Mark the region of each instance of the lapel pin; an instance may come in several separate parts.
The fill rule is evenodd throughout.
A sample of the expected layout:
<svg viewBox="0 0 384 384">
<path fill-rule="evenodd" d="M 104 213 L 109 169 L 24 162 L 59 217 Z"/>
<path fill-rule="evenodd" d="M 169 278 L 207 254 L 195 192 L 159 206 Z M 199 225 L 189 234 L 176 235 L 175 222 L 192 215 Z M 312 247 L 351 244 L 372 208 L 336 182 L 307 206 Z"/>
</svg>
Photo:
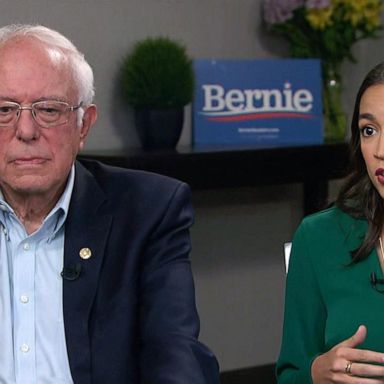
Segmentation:
<svg viewBox="0 0 384 384">
<path fill-rule="evenodd" d="M 79 252 L 80 257 L 85 260 L 90 258 L 92 255 L 92 253 L 90 249 L 85 247 L 86 248 L 82 248 Z"/>
</svg>

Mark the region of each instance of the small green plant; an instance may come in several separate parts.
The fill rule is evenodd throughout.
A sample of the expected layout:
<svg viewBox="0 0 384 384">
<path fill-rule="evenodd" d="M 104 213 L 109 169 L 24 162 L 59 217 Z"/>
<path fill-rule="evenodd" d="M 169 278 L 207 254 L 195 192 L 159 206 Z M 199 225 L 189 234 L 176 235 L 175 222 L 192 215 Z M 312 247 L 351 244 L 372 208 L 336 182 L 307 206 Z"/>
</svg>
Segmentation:
<svg viewBox="0 0 384 384">
<path fill-rule="evenodd" d="M 147 38 L 135 44 L 133 51 L 124 58 L 122 68 L 122 84 L 124 94 L 128 103 L 134 107 L 169 108 L 182 107 L 192 101 L 194 89 L 194 75 L 192 61 L 187 55 L 184 46 L 177 42 L 165 37 L 160 37 L 156 38 Z"/>
</svg>

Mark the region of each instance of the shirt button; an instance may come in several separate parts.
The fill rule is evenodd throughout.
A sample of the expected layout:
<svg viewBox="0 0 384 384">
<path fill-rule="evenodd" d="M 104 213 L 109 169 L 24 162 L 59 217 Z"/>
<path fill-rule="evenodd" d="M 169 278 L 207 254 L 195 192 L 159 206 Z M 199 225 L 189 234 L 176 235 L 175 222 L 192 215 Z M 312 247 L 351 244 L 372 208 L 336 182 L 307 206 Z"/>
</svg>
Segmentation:
<svg viewBox="0 0 384 384">
<path fill-rule="evenodd" d="M 21 345 L 21 348 L 20 348 L 23 353 L 28 353 L 29 351 L 29 347 L 28 345 L 24 343 L 24 344 Z"/>
<path fill-rule="evenodd" d="M 27 295 L 21 295 L 20 297 L 20 301 L 24 304 L 28 303 L 29 301 L 29 299 Z"/>
<path fill-rule="evenodd" d="M 30 249 L 30 247 L 29 243 L 24 243 L 23 245 L 23 249 L 26 251 Z"/>
</svg>

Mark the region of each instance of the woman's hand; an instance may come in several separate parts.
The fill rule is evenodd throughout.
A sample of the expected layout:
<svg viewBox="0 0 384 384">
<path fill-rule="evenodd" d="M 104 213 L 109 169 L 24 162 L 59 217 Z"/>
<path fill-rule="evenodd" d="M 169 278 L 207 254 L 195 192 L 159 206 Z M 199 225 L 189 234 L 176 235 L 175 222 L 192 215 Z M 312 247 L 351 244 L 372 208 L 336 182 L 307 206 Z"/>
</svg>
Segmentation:
<svg viewBox="0 0 384 384">
<path fill-rule="evenodd" d="M 312 364 L 311 371 L 312 379 L 314 384 L 384 384 L 384 353 L 381 353 L 367 350 L 357 349 L 356 347 L 363 343 L 366 337 L 367 331 L 366 326 L 360 326 L 353 336 L 336 345 L 329 351 L 315 358 Z"/>
</svg>

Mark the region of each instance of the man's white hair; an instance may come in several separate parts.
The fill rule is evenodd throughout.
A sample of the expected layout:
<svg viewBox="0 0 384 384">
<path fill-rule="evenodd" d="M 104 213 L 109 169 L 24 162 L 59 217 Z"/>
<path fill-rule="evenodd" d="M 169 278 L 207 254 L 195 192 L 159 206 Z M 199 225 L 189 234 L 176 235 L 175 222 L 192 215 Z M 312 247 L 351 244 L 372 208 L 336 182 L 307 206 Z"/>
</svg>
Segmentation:
<svg viewBox="0 0 384 384">
<path fill-rule="evenodd" d="M 78 103 L 82 102 L 84 106 L 86 106 L 92 103 L 94 95 L 94 80 L 93 71 L 91 67 L 85 59 L 84 56 L 76 47 L 72 42 L 60 33 L 56 31 L 41 25 L 16 24 L 5 26 L 0 28 L 0 48 L 12 40 L 24 36 L 29 36 L 37 39 L 49 46 L 62 52 L 68 59 L 78 93 Z"/>
</svg>

